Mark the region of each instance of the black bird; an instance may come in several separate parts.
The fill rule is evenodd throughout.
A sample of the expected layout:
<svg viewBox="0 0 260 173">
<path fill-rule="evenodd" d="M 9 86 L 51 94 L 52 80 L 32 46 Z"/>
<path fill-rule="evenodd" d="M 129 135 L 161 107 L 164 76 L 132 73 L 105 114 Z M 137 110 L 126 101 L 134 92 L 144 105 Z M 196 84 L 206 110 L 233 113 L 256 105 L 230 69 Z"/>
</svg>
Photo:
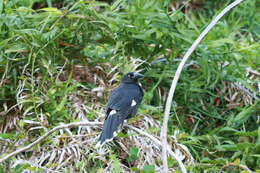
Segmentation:
<svg viewBox="0 0 260 173">
<path fill-rule="evenodd" d="M 139 84 L 138 83 L 138 79 L 143 77 L 143 75 L 137 72 L 129 72 L 122 78 L 121 83 L 115 90 L 113 90 L 109 99 L 106 109 L 106 115 L 101 135 L 100 136 L 99 141 L 97 145 L 101 145 L 108 141 L 111 141 L 117 134 L 118 127 L 122 124 L 123 124 L 124 120 L 128 119 L 135 115 L 141 103 L 143 96 L 144 95 L 143 90 Z"/>
</svg>

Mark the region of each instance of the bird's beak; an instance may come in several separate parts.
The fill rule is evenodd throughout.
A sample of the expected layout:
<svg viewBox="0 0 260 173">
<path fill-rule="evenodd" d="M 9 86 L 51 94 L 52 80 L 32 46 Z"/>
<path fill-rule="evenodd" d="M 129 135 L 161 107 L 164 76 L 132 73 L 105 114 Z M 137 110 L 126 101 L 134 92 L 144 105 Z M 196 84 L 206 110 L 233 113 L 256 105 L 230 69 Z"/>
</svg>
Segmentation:
<svg viewBox="0 0 260 173">
<path fill-rule="evenodd" d="M 137 72 L 135 72 L 134 75 L 134 77 L 138 79 L 139 78 L 143 78 L 145 76 Z"/>
</svg>

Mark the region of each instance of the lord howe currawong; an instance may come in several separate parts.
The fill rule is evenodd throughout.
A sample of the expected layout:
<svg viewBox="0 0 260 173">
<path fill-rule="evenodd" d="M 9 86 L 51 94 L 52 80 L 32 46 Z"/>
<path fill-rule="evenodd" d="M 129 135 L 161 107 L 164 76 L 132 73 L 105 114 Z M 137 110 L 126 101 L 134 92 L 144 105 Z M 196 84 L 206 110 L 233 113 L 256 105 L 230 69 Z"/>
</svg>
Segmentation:
<svg viewBox="0 0 260 173">
<path fill-rule="evenodd" d="M 117 131 L 119 126 L 123 124 L 124 120 L 130 118 L 137 113 L 137 109 L 138 109 L 141 103 L 143 96 L 144 95 L 143 90 L 139 84 L 138 83 L 138 79 L 143 77 L 143 75 L 137 72 L 130 72 L 123 76 L 123 77 L 121 81 L 121 84 L 114 90 L 112 92 L 107 105 L 106 110 L 106 115 L 105 120 L 103 126 L 102 132 L 99 138 L 98 145 L 103 145 L 105 142 L 110 141 L 117 135 Z"/>
</svg>

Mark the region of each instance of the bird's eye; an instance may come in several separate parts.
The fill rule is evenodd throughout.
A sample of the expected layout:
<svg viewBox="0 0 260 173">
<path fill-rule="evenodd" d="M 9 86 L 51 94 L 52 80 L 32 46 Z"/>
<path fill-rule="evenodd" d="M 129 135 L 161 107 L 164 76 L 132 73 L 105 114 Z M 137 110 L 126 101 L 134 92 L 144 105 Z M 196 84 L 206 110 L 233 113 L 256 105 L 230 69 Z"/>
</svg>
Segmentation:
<svg viewBox="0 0 260 173">
<path fill-rule="evenodd" d="M 134 76 L 131 72 L 128 76 L 129 78 L 133 78 Z"/>
</svg>

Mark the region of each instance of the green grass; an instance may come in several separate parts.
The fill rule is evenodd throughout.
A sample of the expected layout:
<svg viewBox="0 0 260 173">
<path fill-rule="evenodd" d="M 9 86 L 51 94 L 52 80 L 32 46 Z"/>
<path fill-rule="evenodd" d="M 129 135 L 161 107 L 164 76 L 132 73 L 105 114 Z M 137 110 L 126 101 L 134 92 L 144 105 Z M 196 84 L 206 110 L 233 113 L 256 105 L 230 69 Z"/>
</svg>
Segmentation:
<svg viewBox="0 0 260 173">
<path fill-rule="evenodd" d="M 162 122 L 165 99 L 170 86 L 172 77 L 179 63 L 178 59 L 182 57 L 189 47 L 215 15 L 232 1 L 190 1 L 186 4 L 182 4 L 178 1 L 142 0 L 128 1 L 118 0 L 110 4 L 97 1 L 14 0 L 10 1 L 0 1 L 0 129 L 2 138 L 20 140 L 27 135 L 28 126 L 24 125 L 23 120 L 30 120 L 43 123 L 46 128 L 51 128 L 61 123 L 67 123 L 78 120 L 72 114 L 76 111 L 75 106 L 80 101 L 75 101 L 75 95 L 83 100 L 85 105 L 100 111 L 105 105 L 110 89 L 116 86 L 123 74 L 132 70 L 142 70 L 145 75 L 142 85 L 145 89 L 146 95 L 139 113 L 148 115 Z M 253 98 L 233 85 L 237 82 L 259 98 L 259 76 L 247 72 L 247 68 L 259 71 L 260 63 L 260 15 L 259 0 L 251 0 L 244 2 L 227 14 L 202 42 L 196 50 L 189 61 L 190 66 L 184 69 L 177 87 L 169 123 L 169 135 L 173 135 L 174 131 L 180 130 L 178 137 L 179 142 L 187 146 L 196 161 L 196 165 L 189 168 L 195 172 L 216 172 L 220 170 L 228 172 L 238 172 L 243 170 L 238 167 L 223 167 L 230 163 L 242 164 L 254 171 L 260 171 L 260 155 L 259 100 Z M 96 159 L 85 156 L 76 169 L 87 170 L 90 164 L 94 165 L 91 171 L 101 171 L 106 163 Z M 112 167 L 115 171 L 121 170 L 119 156 L 115 153 L 108 157 L 114 161 Z M 101 86 L 107 88 L 101 97 L 91 94 L 91 89 Z M 45 131 L 39 130 L 29 137 L 32 141 L 38 136 L 42 135 Z M 140 172 L 153 172 L 153 165 L 146 165 Z M 84 112 L 92 120 L 100 116 L 94 112 Z M 18 168 L 13 168 L 12 172 L 18 172 L 27 167 L 25 163 Z M 6 168 L 7 163 L 0 166 L 0 172 Z M 171 4 L 176 7 L 176 12 L 170 9 Z M 163 58 L 162 62 L 156 61 L 159 57 Z M 84 159 L 89 161 L 84 164 Z M 10 122 L 15 122 L 16 126 Z"/>
</svg>

